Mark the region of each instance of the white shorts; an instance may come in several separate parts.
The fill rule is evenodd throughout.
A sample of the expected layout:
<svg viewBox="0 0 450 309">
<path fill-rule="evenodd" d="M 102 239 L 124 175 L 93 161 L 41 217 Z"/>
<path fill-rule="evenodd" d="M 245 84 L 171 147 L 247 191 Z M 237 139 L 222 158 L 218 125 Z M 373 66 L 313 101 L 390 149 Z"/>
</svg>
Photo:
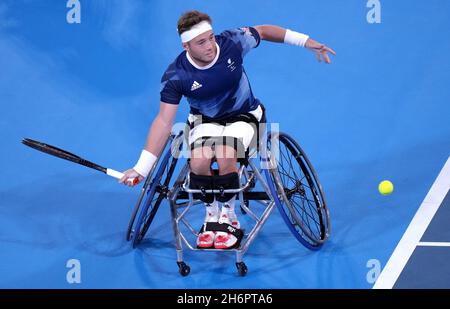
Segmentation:
<svg viewBox="0 0 450 309">
<path fill-rule="evenodd" d="M 224 125 L 210 122 L 197 124 L 189 131 L 188 144 L 192 146 L 195 142 L 203 139 L 206 137 L 231 137 L 240 140 L 246 151 L 250 144 L 255 134 L 256 124 L 250 123 L 243 121 L 237 121 Z M 263 116 L 263 110 L 259 104 L 255 110 L 248 112 L 255 117 L 258 122 L 260 122 Z M 188 121 L 191 124 L 201 119 L 199 115 L 189 114 Z"/>
</svg>

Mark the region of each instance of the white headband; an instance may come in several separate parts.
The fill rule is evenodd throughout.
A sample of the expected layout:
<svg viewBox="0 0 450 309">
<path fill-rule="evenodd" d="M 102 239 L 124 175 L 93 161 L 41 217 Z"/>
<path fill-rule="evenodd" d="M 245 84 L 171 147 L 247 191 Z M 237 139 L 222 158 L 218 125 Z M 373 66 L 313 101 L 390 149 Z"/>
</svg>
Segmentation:
<svg viewBox="0 0 450 309">
<path fill-rule="evenodd" d="M 190 41 L 194 38 L 203 33 L 207 31 L 212 30 L 212 28 L 211 24 L 207 21 L 203 21 L 191 27 L 192 28 L 187 31 L 183 32 L 180 36 L 183 43 L 189 42 Z"/>
</svg>

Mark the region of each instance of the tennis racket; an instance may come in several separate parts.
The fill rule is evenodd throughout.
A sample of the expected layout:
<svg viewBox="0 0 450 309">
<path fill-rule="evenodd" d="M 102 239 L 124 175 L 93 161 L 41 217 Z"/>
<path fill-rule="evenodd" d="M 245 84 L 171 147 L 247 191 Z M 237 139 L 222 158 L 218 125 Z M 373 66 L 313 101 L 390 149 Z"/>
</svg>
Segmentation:
<svg viewBox="0 0 450 309">
<path fill-rule="evenodd" d="M 84 159 L 74 154 L 60 148 L 37 141 L 28 138 L 24 138 L 21 142 L 25 145 L 40 151 L 66 160 L 88 167 L 96 170 L 115 178 L 120 179 L 124 176 L 124 174 L 115 170 L 101 166 L 97 164 Z M 135 184 L 139 182 L 139 178 L 128 179 L 128 182 Z"/>
</svg>

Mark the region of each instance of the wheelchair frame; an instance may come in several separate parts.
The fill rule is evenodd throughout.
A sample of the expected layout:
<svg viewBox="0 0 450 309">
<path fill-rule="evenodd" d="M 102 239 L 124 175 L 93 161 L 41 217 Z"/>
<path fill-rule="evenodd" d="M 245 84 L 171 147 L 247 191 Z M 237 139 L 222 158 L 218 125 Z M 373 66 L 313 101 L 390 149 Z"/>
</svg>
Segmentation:
<svg viewBox="0 0 450 309">
<path fill-rule="evenodd" d="M 236 253 L 236 266 L 239 274 L 244 277 L 248 270 L 243 257 L 272 212 L 276 205 L 285 222 L 298 241 L 311 250 L 318 250 L 329 237 L 330 225 L 329 214 L 323 191 L 316 174 L 306 155 L 293 138 L 286 134 L 279 132 L 275 133 L 269 132 L 259 142 L 261 169 L 258 169 L 257 157 L 258 153 L 257 149 L 252 149 L 249 154 L 241 164 L 238 171 L 241 187 L 237 189 L 229 190 L 218 189 L 210 190 L 190 189 L 189 184 L 189 158 L 184 165 L 170 188 L 170 180 L 176 166 L 183 142 L 183 130 L 176 134 L 172 134 L 167 140 L 162 153 L 150 172 L 144 184 L 129 223 L 127 234 L 127 240 L 132 241 L 135 248 L 145 236 L 161 203 L 165 198 L 169 201 L 173 233 L 174 233 L 178 267 L 181 275 L 186 277 L 190 272 L 190 268 L 183 260 L 183 243 L 192 251 L 223 251 Z M 198 233 L 187 220 L 186 216 L 195 204 L 203 204 L 199 199 L 200 195 L 207 193 L 234 193 L 238 194 L 242 213 L 249 215 L 255 223 L 249 232 L 245 234 L 238 248 L 230 249 L 201 249 L 190 243 L 188 237 L 181 231 L 181 224 L 185 226 L 189 232 L 197 237 Z M 289 150 L 305 176 L 297 180 L 293 188 L 285 188 L 283 181 L 284 173 L 279 171 L 279 161 L 273 154 L 276 147 L 274 141 L 283 142 Z M 304 204 L 301 213 L 293 204 L 295 194 L 303 195 L 311 211 L 310 202 L 314 202 L 317 213 L 317 222 L 314 214 L 308 214 Z M 260 216 L 256 215 L 249 207 L 249 200 L 255 201 L 266 207 Z M 318 224 L 317 232 L 304 225 L 311 220 Z M 260 192 L 252 191 L 258 180 L 264 190 Z M 165 180 L 161 181 L 166 168 L 168 168 Z M 312 198 L 308 199 L 306 191 L 310 192 Z M 178 204 L 177 200 L 189 200 Z M 306 179 L 307 185 L 302 183 L 302 179 Z M 138 221 L 135 219 L 139 211 Z"/>
</svg>

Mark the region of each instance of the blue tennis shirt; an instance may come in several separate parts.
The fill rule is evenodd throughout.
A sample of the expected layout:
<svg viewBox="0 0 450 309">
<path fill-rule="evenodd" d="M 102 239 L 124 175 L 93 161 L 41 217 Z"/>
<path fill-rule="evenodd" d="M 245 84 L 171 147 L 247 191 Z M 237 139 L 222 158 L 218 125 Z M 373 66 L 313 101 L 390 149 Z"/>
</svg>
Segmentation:
<svg viewBox="0 0 450 309">
<path fill-rule="evenodd" d="M 246 73 L 243 66 L 243 58 L 252 48 L 256 48 L 260 42 L 260 37 L 256 29 L 248 27 L 224 31 L 215 37 L 218 55 L 217 61 L 211 65 L 201 68 L 195 66 L 189 61 L 187 52 L 183 51 L 167 69 L 161 80 L 161 101 L 170 104 L 179 104 L 182 96 L 186 97 L 192 114 L 199 114 L 219 120 L 254 110 L 258 107 L 259 102 L 254 96 Z"/>
</svg>

